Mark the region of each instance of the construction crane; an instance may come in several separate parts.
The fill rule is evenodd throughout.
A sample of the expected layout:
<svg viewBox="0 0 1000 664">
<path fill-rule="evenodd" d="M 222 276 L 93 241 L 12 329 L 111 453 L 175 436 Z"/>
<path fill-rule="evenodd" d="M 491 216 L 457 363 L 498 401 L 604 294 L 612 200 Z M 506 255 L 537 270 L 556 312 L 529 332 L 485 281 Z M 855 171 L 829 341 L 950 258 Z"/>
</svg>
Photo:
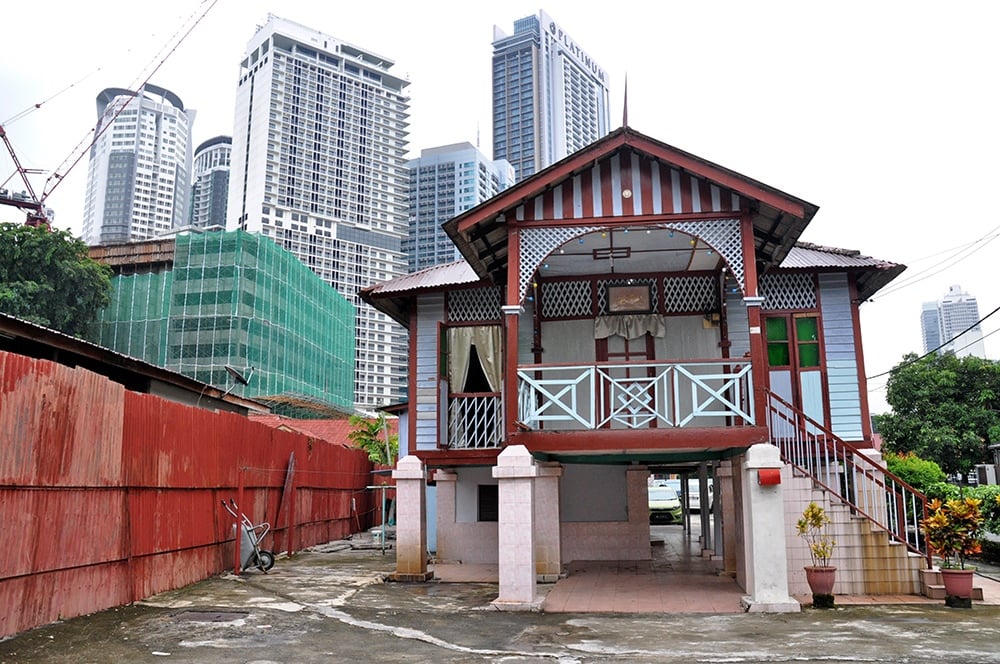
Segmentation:
<svg viewBox="0 0 1000 664">
<path fill-rule="evenodd" d="M 12 192 L 0 185 L 0 204 L 17 207 L 26 211 L 27 216 L 26 225 L 33 226 L 42 226 L 49 227 L 49 221 L 43 203 L 36 194 L 28 177 L 28 173 L 42 173 L 33 169 L 25 169 L 21 164 L 3 126 L 0 124 L 0 136 L 14 163 L 15 171 L 2 185 L 6 185 L 15 175 L 19 175 L 24 185 L 24 189 L 20 192 Z"/>
<path fill-rule="evenodd" d="M 27 211 L 26 225 L 51 227 L 44 203 L 48 196 L 69 172 L 74 168 L 125 108 L 129 103 L 108 108 L 109 115 L 101 119 L 95 129 L 93 139 L 83 141 L 77 148 L 47 180 L 40 197 L 36 194 L 27 177 L 29 173 L 43 173 L 43 171 L 23 168 L 10 142 L 5 129 L 0 124 L 0 135 L 15 165 L 15 172 L 0 184 L 0 205 L 8 205 L 20 208 Z M 170 39 L 147 69 L 140 75 L 141 83 L 136 89 L 141 89 L 216 4 L 219 0 L 201 0 L 199 5 Z M 12 193 L 5 188 L 8 182 L 18 173 L 26 189 L 19 193 Z M 35 110 L 40 107 L 40 103 L 34 105 Z"/>
</svg>

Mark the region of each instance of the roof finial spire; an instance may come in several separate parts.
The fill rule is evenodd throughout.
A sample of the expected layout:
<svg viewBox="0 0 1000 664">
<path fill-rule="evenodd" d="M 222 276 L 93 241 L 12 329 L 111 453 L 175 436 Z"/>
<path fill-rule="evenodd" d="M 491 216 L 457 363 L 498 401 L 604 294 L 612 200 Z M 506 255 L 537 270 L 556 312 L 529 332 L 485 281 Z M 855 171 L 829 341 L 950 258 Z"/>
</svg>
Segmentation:
<svg viewBox="0 0 1000 664">
<path fill-rule="evenodd" d="M 627 90 L 628 86 L 627 77 L 627 72 L 625 76 L 624 87 L 623 116 L 623 120 L 622 124 L 624 128 L 628 126 L 628 105 Z"/>
</svg>

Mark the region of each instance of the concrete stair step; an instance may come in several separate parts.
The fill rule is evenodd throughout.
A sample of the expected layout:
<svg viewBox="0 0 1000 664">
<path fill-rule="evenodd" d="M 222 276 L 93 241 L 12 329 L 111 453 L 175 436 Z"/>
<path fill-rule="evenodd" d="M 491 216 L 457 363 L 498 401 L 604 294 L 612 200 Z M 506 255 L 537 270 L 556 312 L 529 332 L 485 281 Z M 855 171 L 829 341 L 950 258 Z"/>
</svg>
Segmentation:
<svg viewBox="0 0 1000 664">
<path fill-rule="evenodd" d="M 946 598 L 945 588 L 944 585 L 930 584 L 925 587 L 924 595 L 932 599 L 940 599 L 942 600 Z M 973 587 L 972 594 L 972 599 L 976 601 L 983 601 L 983 589 L 980 587 Z"/>
</svg>

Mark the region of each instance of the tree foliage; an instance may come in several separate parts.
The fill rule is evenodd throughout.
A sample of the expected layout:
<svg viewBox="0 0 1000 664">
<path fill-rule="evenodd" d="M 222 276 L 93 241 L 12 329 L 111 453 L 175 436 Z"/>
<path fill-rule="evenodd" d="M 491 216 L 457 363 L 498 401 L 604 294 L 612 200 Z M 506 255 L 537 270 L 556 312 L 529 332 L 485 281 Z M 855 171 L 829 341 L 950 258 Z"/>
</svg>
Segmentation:
<svg viewBox="0 0 1000 664">
<path fill-rule="evenodd" d="M 947 476 L 938 463 L 930 460 L 923 459 L 911 452 L 903 453 L 888 452 L 883 456 L 886 468 L 909 485 L 926 494 L 927 488 L 935 483 L 944 482 Z"/>
<path fill-rule="evenodd" d="M 90 259 L 85 242 L 64 231 L 3 222 L 0 226 L 0 311 L 74 336 L 89 338 L 101 310 L 111 302 L 111 268 Z"/>
<path fill-rule="evenodd" d="M 893 412 L 877 417 L 878 428 L 888 451 L 913 453 L 922 458 L 934 461 L 949 475 L 959 473 L 964 477 L 974 464 L 989 462 L 989 443 L 1000 437 L 1000 363 L 972 356 L 957 358 L 953 354 L 933 355 L 918 360 L 915 355 L 911 354 L 892 370 L 887 387 L 887 400 Z"/>
<path fill-rule="evenodd" d="M 354 415 L 349 418 L 349 423 L 354 429 L 348 433 L 349 440 L 358 448 L 367 452 L 371 461 L 376 464 L 390 466 L 394 464 L 398 453 L 398 434 L 389 434 L 384 413 L 379 413 L 377 417 L 373 418 Z"/>
</svg>

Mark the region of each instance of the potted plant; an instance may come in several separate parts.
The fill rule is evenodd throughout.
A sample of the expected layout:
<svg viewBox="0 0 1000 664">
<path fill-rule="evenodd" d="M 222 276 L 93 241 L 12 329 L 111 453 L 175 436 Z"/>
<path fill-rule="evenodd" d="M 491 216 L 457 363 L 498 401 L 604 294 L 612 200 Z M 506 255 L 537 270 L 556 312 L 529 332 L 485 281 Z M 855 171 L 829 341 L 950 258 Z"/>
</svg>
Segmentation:
<svg viewBox="0 0 1000 664">
<path fill-rule="evenodd" d="M 920 522 L 930 550 L 941 558 L 940 570 L 945 588 L 946 602 L 949 606 L 971 606 L 971 601 L 974 569 L 966 567 L 966 557 L 980 552 L 984 517 L 981 511 L 981 499 L 965 497 L 943 501 L 935 499 L 930 502 L 928 516 Z"/>
<path fill-rule="evenodd" d="M 835 544 L 834 540 L 826 531 L 826 526 L 832 521 L 823 508 L 815 502 L 810 502 L 797 522 L 797 533 L 806 541 L 810 554 L 812 565 L 804 567 L 807 580 L 813 595 L 813 606 L 821 608 L 833 607 L 834 599 L 832 591 L 835 580 L 836 567 L 829 564 Z"/>
</svg>

